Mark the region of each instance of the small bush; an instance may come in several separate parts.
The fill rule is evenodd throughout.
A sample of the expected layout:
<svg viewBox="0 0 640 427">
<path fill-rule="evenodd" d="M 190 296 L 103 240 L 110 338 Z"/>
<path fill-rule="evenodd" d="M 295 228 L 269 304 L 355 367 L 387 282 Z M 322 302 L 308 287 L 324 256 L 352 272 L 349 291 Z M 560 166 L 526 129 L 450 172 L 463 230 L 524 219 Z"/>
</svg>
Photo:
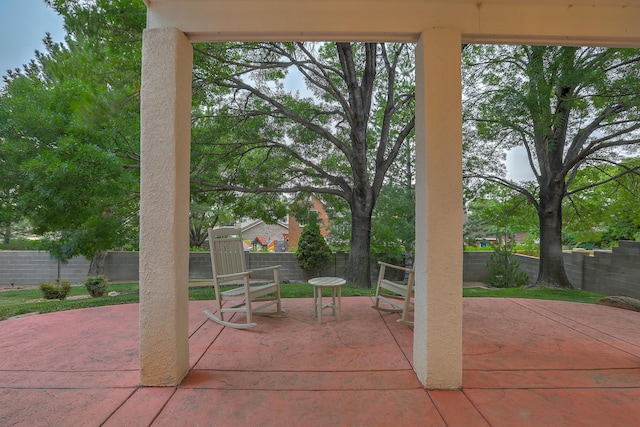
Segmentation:
<svg viewBox="0 0 640 427">
<path fill-rule="evenodd" d="M 491 262 L 487 264 L 488 275 L 484 282 L 488 285 L 501 288 L 512 287 L 518 287 L 526 285 L 528 281 L 528 277 L 526 273 L 519 270 L 519 262 L 513 255 L 513 249 L 511 245 L 495 245 L 494 252 L 491 256 Z"/>
<path fill-rule="evenodd" d="M 89 276 L 84 280 L 84 284 L 87 290 L 92 297 L 100 297 L 104 296 L 107 290 L 108 282 L 107 276 L 103 275 L 98 275 L 94 276 Z"/>
<path fill-rule="evenodd" d="M 58 277 L 55 284 L 44 282 L 40 284 L 40 289 L 42 292 L 45 299 L 54 299 L 65 300 L 71 289 L 71 285 L 69 281 L 65 280 L 60 280 Z"/>
<path fill-rule="evenodd" d="M 320 230 L 318 223 L 317 215 L 313 213 L 310 216 L 309 222 L 302 230 L 299 240 L 296 255 L 297 260 L 300 267 L 304 270 L 318 273 L 323 268 L 333 262 L 333 258 L 331 250 Z"/>
</svg>

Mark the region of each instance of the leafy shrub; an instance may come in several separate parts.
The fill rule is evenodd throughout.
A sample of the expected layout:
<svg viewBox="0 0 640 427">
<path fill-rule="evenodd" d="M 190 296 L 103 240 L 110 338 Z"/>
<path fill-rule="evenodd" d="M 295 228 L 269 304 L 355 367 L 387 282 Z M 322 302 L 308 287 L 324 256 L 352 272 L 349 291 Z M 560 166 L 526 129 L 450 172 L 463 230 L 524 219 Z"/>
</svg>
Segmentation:
<svg viewBox="0 0 640 427">
<path fill-rule="evenodd" d="M 315 215 L 311 215 L 310 221 L 303 229 L 301 233 L 296 254 L 299 266 L 304 270 L 310 271 L 316 273 L 333 261 L 332 253 L 330 248 L 325 239 L 322 235 Z"/>
<path fill-rule="evenodd" d="M 0 243 L 0 250 L 40 250 L 42 245 L 39 240 L 32 240 L 21 237 L 13 239 L 8 243 Z"/>
<path fill-rule="evenodd" d="M 65 280 L 61 280 L 57 278 L 55 284 L 44 282 L 40 284 L 40 289 L 42 292 L 45 299 L 56 299 L 65 300 L 71 289 L 71 285 L 69 281 Z"/>
<path fill-rule="evenodd" d="M 84 284 L 87 290 L 92 297 L 100 297 L 104 296 L 107 290 L 108 282 L 107 276 L 103 275 L 98 275 L 94 276 L 89 276 L 84 280 Z"/>
<path fill-rule="evenodd" d="M 528 277 L 526 273 L 519 270 L 519 262 L 513 255 L 513 249 L 510 244 L 495 246 L 493 254 L 491 256 L 491 260 L 487 265 L 488 275 L 484 282 L 489 285 L 502 288 L 511 287 L 519 287 L 528 284 Z"/>
</svg>

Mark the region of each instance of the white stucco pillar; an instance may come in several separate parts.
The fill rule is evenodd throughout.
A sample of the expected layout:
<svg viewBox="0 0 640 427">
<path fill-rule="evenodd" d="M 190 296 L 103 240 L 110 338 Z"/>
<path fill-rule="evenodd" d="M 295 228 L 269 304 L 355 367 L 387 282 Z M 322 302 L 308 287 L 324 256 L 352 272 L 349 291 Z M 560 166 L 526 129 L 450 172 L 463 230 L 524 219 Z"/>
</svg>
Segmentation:
<svg viewBox="0 0 640 427">
<path fill-rule="evenodd" d="M 189 370 L 188 327 L 188 258 L 189 254 L 188 225 L 189 199 L 191 85 L 193 56 L 191 44 L 183 33 L 173 28 L 145 29 L 143 36 L 141 107 L 140 257 L 140 368 L 141 384 L 149 386 L 177 386 Z"/>
<path fill-rule="evenodd" d="M 459 31 L 448 29 L 428 29 L 423 32 L 416 47 L 416 281 L 414 337 L 414 365 L 418 378 L 427 389 L 456 389 L 462 387 L 462 279 L 463 257 L 462 150 L 461 72 L 461 35 Z"/>
</svg>

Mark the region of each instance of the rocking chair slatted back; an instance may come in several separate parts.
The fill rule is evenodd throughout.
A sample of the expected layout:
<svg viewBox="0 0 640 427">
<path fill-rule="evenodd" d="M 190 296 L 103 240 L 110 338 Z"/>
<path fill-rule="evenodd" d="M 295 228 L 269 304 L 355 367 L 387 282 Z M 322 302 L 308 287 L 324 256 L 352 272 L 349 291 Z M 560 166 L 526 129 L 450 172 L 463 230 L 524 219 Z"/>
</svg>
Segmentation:
<svg viewBox="0 0 640 427">
<path fill-rule="evenodd" d="M 224 275 L 238 273 L 246 271 L 246 265 L 243 242 L 240 234 L 240 230 L 233 228 L 220 228 L 218 229 L 209 229 L 209 239 L 212 267 L 214 276 Z"/>
</svg>

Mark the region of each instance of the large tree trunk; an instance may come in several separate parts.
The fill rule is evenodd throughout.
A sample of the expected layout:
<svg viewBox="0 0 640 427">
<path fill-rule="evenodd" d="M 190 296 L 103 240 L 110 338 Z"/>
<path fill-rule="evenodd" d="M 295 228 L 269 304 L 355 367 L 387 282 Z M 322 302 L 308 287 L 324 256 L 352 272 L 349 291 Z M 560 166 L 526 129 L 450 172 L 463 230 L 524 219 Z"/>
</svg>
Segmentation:
<svg viewBox="0 0 640 427">
<path fill-rule="evenodd" d="M 5 227 L 5 230 L 3 236 L 3 242 L 6 246 L 7 245 L 10 243 L 11 237 L 11 223 L 7 223 Z"/>
<path fill-rule="evenodd" d="M 105 266 L 107 254 L 107 251 L 102 251 L 97 253 L 91 261 L 88 273 L 88 277 L 89 276 L 103 275 L 105 271 Z"/>
<path fill-rule="evenodd" d="M 371 209 L 363 209 L 360 205 L 352 208 L 352 228 L 350 246 L 350 250 L 348 262 L 346 279 L 349 284 L 362 288 L 371 288 L 370 265 L 370 243 L 371 225 L 372 221 L 371 216 Z"/>
<path fill-rule="evenodd" d="M 206 229 L 200 225 L 191 225 L 190 228 L 189 238 L 190 240 L 190 246 L 192 247 L 203 248 L 208 235 Z"/>
<path fill-rule="evenodd" d="M 561 183 L 541 191 L 539 211 L 538 211 L 540 227 L 540 257 L 538 277 L 536 281 L 536 286 L 547 286 L 574 289 L 568 278 L 565 271 L 562 248 L 562 203 L 563 189 Z"/>
</svg>

